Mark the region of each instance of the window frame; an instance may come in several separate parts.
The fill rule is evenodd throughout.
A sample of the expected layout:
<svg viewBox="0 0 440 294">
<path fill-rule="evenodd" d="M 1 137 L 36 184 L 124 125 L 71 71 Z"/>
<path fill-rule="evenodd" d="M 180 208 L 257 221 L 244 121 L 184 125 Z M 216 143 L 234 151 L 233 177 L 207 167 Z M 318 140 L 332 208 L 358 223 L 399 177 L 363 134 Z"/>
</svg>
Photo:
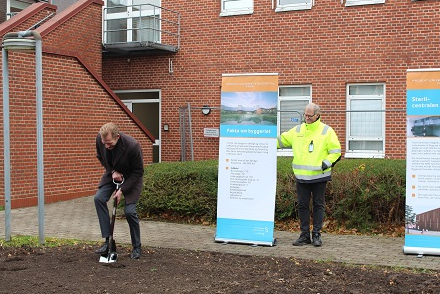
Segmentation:
<svg viewBox="0 0 440 294">
<path fill-rule="evenodd" d="M 221 5 L 221 9 L 220 16 L 225 16 L 244 15 L 253 14 L 254 8 L 254 0 L 221 0 L 220 3 Z M 245 4 L 249 2 L 252 5 L 248 6 L 244 6 L 240 8 L 230 9 L 224 9 L 225 4 L 228 2 L 238 2 L 242 1 L 244 5 Z"/>
<path fill-rule="evenodd" d="M 346 122 L 346 139 L 345 158 L 385 158 L 385 152 L 386 140 L 385 136 L 386 132 L 385 109 L 386 87 L 386 83 L 351 83 L 346 85 L 346 103 L 347 107 Z M 379 98 L 381 101 L 381 134 L 379 138 L 371 136 L 351 136 L 351 104 L 352 100 L 378 100 Z M 350 95 L 350 86 L 383 86 L 383 93 L 378 95 L 371 94 L 369 95 Z M 382 142 L 382 150 L 350 150 L 350 141 L 375 141 Z"/>
<path fill-rule="evenodd" d="M 385 4 L 385 1 L 387 0 L 346 0 L 345 5 L 346 6 L 358 6 L 363 5 L 380 4 Z"/>
<path fill-rule="evenodd" d="M 312 84 L 303 84 L 301 85 L 291 85 L 279 86 L 278 94 L 277 109 L 278 114 L 277 117 L 277 136 L 281 135 L 281 111 L 283 111 L 281 108 L 281 101 L 306 101 L 306 105 L 312 102 Z M 280 96 L 281 88 L 309 88 L 310 95 L 284 96 Z M 292 156 L 292 151 L 290 147 L 285 149 L 277 149 L 277 156 Z M 298 125 L 302 123 L 303 119 L 304 109 L 299 110 L 300 114 L 300 120 Z"/>
<path fill-rule="evenodd" d="M 276 0 L 276 5 L 275 12 L 280 12 L 298 10 L 308 10 L 312 8 L 313 5 L 314 7 L 314 0 L 303 0 L 303 3 L 293 4 L 281 4 L 281 1 L 284 1 L 282 0 Z"/>
<path fill-rule="evenodd" d="M 6 3 L 6 19 L 9 19 L 14 15 L 18 13 L 35 3 L 37 3 L 37 1 L 35 0 L 7 0 Z M 21 7 L 13 6 L 14 3 L 11 2 L 17 2 L 24 4 L 29 4 L 27 5 L 23 5 L 26 7 Z M 17 10 L 19 11 L 16 11 L 12 12 L 11 9 Z"/>
</svg>

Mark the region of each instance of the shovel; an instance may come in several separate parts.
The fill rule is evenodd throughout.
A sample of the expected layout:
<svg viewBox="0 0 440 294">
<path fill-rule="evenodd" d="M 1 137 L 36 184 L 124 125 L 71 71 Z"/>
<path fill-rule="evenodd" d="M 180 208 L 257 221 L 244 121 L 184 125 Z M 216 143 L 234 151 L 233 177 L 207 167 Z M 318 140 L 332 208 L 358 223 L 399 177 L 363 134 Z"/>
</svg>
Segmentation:
<svg viewBox="0 0 440 294">
<path fill-rule="evenodd" d="M 108 251 L 107 254 L 101 254 L 99 262 L 106 263 L 111 263 L 116 262 L 117 258 L 116 248 L 116 244 L 113 235 L 116 216 L 117 198 L 114 198 L 113 205 L 111 221 L 110 227 L 110 231 Z M 117 186 L 115 192 L 119 190 L 121 185 L 124 183 L 124 177 L 121 182 L 116 182 L 113 179 L 113 183 Z"/>
</svg>

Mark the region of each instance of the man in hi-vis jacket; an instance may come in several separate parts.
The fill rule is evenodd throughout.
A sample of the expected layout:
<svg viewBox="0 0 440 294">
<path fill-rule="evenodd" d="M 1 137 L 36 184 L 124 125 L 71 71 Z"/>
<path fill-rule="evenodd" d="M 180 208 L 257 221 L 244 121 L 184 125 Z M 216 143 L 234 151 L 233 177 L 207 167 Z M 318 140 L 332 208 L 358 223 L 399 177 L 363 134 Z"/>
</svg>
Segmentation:
<svg viewBox="0 0 440 294">
<path fill-rule="evenodd" d="M 322 246 L 321 232 L 325 211 L 325 192 L 327 182 L 331 180 L 331 167 L 341 158 L 341 146 L 335 131 L 329 126 L 321 122 L 320 117 L 320 109 L 318 105 L 311 103 L 306 106 L 304 113 L 305 122 L 283 133 L 278 137 L 277 146 L 279 148 L 291 147 L 293 154 L 292 168 L 296 179 L 296 184 L 298 199 L 298 207 L 301 233 L 299 238 L 293 242 L 293 246 L 300 246 L 313 243 L 314 246 Z M 313 220 L 312 239 L 310 236 L 310 211 L 309 206 L 311 196 L 313 199 Z"/>
</svg>

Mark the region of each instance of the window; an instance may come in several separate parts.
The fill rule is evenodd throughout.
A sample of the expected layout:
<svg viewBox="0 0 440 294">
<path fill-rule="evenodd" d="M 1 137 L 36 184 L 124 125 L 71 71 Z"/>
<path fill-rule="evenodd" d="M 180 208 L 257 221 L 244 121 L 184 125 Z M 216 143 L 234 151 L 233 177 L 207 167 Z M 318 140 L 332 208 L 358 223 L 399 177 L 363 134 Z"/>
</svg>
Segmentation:
<svg viewBox="0 0 440 294">
<path fill-rule="evenodd" d="M 107 0 L 104 12 L 104 33 L 103 44 L 110 44 L 136 42 L 144 42 L 148 41 L 153 42 L 160 42 L 160 17 L 161 11 L 160 4 L 160 0 Z"/>
<path fill-rule="evenodd" d="M 278 126 L 278 135 L 293 128 L 293 127 L 302 123 L 305 106 L 311 102 L 311 86 L 307 85 L 305 86 L 280 86 L 279 90 L 278 105 L 278 111 L 279 111 L 277 124 Z M 292 156 L 292 153 L 291 149 L 278 149 L 278 156 Z"/>
<path fill-rule="evenodd" d="M 18 13 L 36 2 L 35 0 L 11 0 L 7 1 L 7 19 Z"/>
<path fill-rule="evenodd" d="M 300 10 L 311 9 L 314 0 L 277 0 L 277 6 L 275 10 L 277 12 L 287 11 L 294 10 Z"/>
<path fill-rule="evenodd" d="M 377 4 L 384 4 L 385 2 L 385 0 L 346 0 L 345 5 L 346 6 L 355 6 L 360 5 Z"/>
<path fill-rule="evenodd" d="M 347 110 L 347 144 L 345 158 L 384 158 L 385 114 L 384 108 L 385 88 L 385 84 L 352 84 L 347 86 Z"/>
<path fill-rule="evenodd" d="M 253 12 L 253 0 L 221 0 L 221 11 L 220 16 L 240 15 L 245 14 L 252 14 Z"/>
</svg>

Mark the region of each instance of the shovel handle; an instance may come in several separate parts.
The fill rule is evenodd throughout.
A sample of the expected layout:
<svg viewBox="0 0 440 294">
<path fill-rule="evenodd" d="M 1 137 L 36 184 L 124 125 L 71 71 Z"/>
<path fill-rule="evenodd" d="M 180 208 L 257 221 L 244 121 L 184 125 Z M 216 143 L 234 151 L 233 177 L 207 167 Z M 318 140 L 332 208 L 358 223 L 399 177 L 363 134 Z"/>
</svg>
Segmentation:
<svg viewBox="0 0 440 294">
<path fill-rule="evenodd" d="M 119 190 L 120 186 L 124 183 L 125 179 L 126 178 L 122 177 L 122 181 L 118 182 L 114 180 L 116 179 L 113 179 L 113 182 L 116 186 L 116 190 Z"/>
</svg>

